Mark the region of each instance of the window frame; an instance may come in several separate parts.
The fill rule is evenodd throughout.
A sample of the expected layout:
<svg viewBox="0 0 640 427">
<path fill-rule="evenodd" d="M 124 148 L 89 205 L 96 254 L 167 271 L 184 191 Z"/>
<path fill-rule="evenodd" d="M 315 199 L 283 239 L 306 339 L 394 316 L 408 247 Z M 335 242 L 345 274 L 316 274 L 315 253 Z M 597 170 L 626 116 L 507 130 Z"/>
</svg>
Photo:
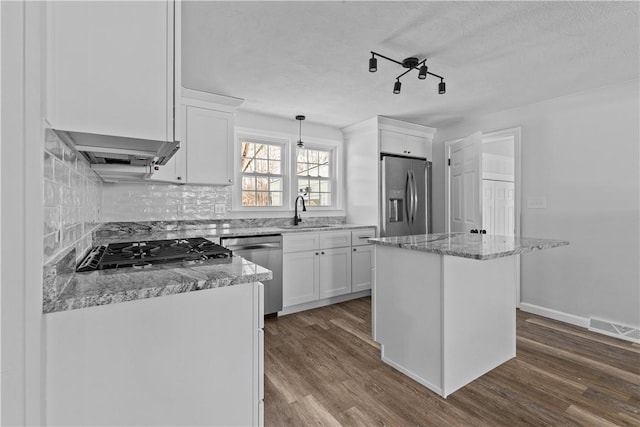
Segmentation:
<svg viewBox="0 0 640 427">
<path fill-rule="evenodd" d="M 314 143 L 306 143 L 305 141 L 304 149 L 320 151 L 324 151 L 329 153 L 329 176 L 328 180 L 330 184 L 330 198 L 331 204 L 328 206 L 313 206 L 314 210 L 318 209 L 325 210 L 337 210 L 337 184 L 336 173 L 337 169 L 336 165 L 337 161 L 337 147 L 330 145 Z M 298 191 L 299 187 L 299 179 L 303 177 L 297 175 L 297 146 L 294 153 L 292 169 L 294 176 L 292 180 L 293 186 L 296 196 L 301 195 Z M 305 202 L 309 202 L 309 200 L 305 198 Z M 326 178 L 322 178 L 323 180 L 327 180 Z"/>
<path fill-rule="evenodd" d="M 238 133 L 236 140 L 236 150 L 237 156 L 235 156 L 234 167 L 236 178 L 237 188 L 234 194 L 233 210 L 244 211 L 285 211 L 289 210 L 290 178 L 289 174 L 290 166 L 290 156 L 288 148 L 289 140 L 280 138 L 276 138 L 260 135 L 244 133 Z M 274 176 L 281 177 L 282 181 L 282 206 L 242 206 L 242 179 L 244 175 L 249 176 Z M 273 175 L 252 173 L 244 174 L 241 169 L 242 147 L 243 142 L 262 144 L 278 145 L 281 149 L 281 175 Z"/>
</svg>

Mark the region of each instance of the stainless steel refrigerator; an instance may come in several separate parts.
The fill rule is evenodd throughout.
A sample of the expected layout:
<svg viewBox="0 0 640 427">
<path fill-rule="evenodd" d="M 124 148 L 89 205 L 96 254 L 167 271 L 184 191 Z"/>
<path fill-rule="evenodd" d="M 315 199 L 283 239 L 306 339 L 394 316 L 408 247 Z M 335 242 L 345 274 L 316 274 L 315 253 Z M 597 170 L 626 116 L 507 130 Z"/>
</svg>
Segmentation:
<svg viewBox="0 0 640 427">
<path fill-rule="evenodd" d="M 381 159 L 381 221 L 380 228 L 382 237 L 431 233 L 431 163 L 424 159 L 410 158 L 401 156 L 382 154 Z"/>
</svg>

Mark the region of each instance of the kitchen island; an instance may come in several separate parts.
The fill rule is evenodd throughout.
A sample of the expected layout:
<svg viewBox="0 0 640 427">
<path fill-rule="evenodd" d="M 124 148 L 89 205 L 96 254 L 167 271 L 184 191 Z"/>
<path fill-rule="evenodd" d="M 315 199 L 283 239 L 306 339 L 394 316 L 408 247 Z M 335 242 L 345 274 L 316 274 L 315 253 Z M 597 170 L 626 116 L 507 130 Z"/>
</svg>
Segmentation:
<svg viewBox="0 0 640 427">
<path fill-rule="evenodd" d="M 516 326 L 515 322 L 517 259 L 514 255 L 566 245 L 567 241 L 458 233 L 445 233 L 370 239 L 375 245 L 375 278 L 372 295 L 373 301 L 372 319 L 374 340 L 380 343 L 382 360 L 443 397 L 448 395 L 515 356 L 516 352 Z"/>
</svg>

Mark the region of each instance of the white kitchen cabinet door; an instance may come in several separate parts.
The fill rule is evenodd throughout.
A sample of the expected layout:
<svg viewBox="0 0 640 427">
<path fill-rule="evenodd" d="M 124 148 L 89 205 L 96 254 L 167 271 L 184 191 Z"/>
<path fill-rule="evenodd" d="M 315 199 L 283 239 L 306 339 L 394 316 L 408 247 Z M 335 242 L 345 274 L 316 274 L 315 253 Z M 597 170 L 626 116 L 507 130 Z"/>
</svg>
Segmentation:
<svg viewBox="0 0 640 427">
<path fill-rule="evenodd" d="M 373 245 L 365 245 L 361 246 L 353 247 L 351 256 L 352 258 L 352 292 L 356 292 L 371 289 L 372 281 L 373 253 Z"/>
<path fill-rule="evenodd" d="M 320 299 L 351 293 L 351 247 L 345 247 L 343 248 L 323 249 L 320 253 L 320 290 L 319 295 Z"/>
<path fill-rule="evenodd" d="M 404 149 L 406 152 L 406 154 L 416 157 L 427 158 L 428 160 L 431 156 L 428 152 L 428 143 L 427 139 L 411 135 L 405 135 L 405 142 Z"/>
<path fill-rule="evenodd" d="M 318 300 L 319 296 L 320 266 L 320 251 L 306 251 L 304 252 L 285 253 L 283 256 L 283 307 L 287 307 L 313 301 Z"/>
<path fill-rule="evenodd" d="M 183 124 L 185 131 L 183 141 L 186 147 L 187 184 L 202 184 L 229 185 L 233 183 L 234 133 L 234 118 L 233 113 L 186 105 L 184 109 Z"/>
<path fill-rule="evenodd" d="M 47 90 L 47 119 L 55 129 L 163 141 L 173 141 L 174 75 L 174 1 L 135 2 L 121 1 L 96 2 L 79 1 L 75 2 L 47 2 Z"/>
<path fill-rule="evenodd" d="M 387 153 L 396 154 L 414 157 L 429 158 L 428 154 L 428 139 L 412 135 L 380 129 L 380 153 Z"/>
</svg>

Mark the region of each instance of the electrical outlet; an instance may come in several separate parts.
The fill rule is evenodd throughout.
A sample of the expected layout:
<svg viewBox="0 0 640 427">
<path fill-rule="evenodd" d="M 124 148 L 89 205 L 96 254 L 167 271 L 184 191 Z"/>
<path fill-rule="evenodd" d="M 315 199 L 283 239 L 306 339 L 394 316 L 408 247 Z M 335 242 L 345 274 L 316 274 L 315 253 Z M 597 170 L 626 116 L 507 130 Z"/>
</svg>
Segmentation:
<svg viewBox="0 0 640 427">
<path fill-rule="evenodd" d="M 528 197 L 527 200 L 527 208 L 530 209 L 545 209 L 547 208 L 546 197 L 544 196 L 539 196 L 537 197 Z"/>
<path fill-rule="evenodd" d="M 226 204 L 215 204 L 214 207 L 214 212 L 218 214 L 222 214 L 226 212 Z"/>
</svg>

